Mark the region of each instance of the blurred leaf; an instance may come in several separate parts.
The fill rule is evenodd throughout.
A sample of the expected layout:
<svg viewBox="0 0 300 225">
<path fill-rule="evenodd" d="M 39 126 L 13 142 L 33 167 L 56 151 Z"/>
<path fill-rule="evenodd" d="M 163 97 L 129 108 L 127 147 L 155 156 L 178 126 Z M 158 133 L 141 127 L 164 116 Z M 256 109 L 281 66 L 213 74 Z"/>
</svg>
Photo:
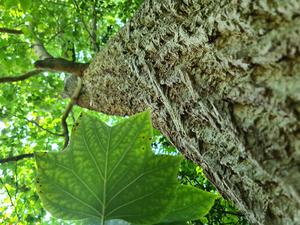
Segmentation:
<svg viewBox="0 0 300 225">
<path fill-rule="evenodd" d="M 21 7 L 22 7 L 24 11 L 28 11 L 26 10 L 30 9 L 31 4 L 31 0 L 20 0 Z"/>
<path fill-rule="evenodd" d="M 18 5 L 19 1 L 20 0 L 5 0 L 4 3 L 5 8 L 10 8 L 14 6 L 16 7 Z"/>
</svg>

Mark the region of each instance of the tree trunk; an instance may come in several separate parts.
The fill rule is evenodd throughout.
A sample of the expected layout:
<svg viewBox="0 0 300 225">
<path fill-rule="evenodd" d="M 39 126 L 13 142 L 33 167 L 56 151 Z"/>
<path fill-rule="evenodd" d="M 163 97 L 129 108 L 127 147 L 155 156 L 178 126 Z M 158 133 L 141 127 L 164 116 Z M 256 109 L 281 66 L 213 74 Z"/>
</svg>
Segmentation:
<svg viewBox="0 0 300 225">
<path fill-rule="evenodd" d="M 264 0 L 258 1 L 236 0 L 146 0 L 135 16 L 97 56 L 90 65 L 83 78 L 84 87 L 78 105 L 113 115 L 130 115 L 149 108 L 153 111 L 153 123 L 185 156 L 201 166 L 209 179 L 223 195 L 233 201 L 253 224 L 300 224 L 300 121 L 300 0 L 286 1 Z"/>
</svg>

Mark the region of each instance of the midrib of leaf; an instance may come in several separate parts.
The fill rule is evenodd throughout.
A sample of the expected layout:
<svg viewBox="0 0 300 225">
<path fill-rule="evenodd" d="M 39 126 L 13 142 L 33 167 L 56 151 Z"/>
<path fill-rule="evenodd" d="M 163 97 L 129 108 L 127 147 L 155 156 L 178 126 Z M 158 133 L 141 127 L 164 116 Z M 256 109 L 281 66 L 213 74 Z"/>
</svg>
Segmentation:
<svg viewBox="0 0 300 225">
<path fill-rule="evenodd" d="M 106 200 L 106 195 L 107 175 L 108 158 L 108 154 L 110 146 L 111 138 L 111 133 L 112 129 L 110 126 L 109 128 L 108 145 L 106 150 L 105 161 L 104 177 L 103 182 L 103 199 L 102 216 L 101 225 L 104 225 L 105 220 L 105 216 Z"/>
<path fill-rule="evenodd" d="M 116 170 L 127 154 L 132 147 L 134 145 L 139 134 L 139 130 L 140 130 L 142 126 L 141 125 L 136 128 L 136 129 L 134 137 L 131 142 L 118 161 L 114 166 L 107 176 L 108 170 L 107 168 L 108 164 L 108 156 L 109 150 L 110 152 L 111 138 L 111 132 L 113 128 L 114 127 L 109 127 L 108 147 L 106 150 L 105 164 L 105 168 L 104 177 L 105 177 L 103 196 L 104 201 L 102 213 L 103 217 L 101 218 L 104 218 L 102 222 L 104 225 L 105 217 L 105 211 L 104 207 L 107 207 L 113 199 L 142 177 L 147 173 L 143 173 L 136 178 L 127 185 L 121 190 L 117 193 L 109 200 L 107 202 L 106 195 L 106 186 L 107 182 L 110 178 L 115 170 Z M 123 205 L 131 204 L 132 203 L 140 199 L 141 199 L 141 197 L 140 197 L 138 198 L 126 203 L 109 213 L 106 217 L 110 215 L 118 209 L 123 207 Z M 111 149 L 112 153 L 114 151 L 113 150 L 117 149 L 122 141 L 119 141 L 114 147 L 114 149 Z M 147 196 L 145 196 L 142 197 L 143 198 Z M 150 195 L 153 194 L 152 192 Z"/>
</svg>

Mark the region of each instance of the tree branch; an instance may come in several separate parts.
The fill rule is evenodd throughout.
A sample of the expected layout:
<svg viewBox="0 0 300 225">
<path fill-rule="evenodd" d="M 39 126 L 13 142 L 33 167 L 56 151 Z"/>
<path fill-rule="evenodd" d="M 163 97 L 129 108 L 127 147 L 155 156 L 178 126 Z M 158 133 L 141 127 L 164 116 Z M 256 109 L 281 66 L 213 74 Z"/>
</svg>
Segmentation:
<svg viewBox="0 0 300 225">
<path fill-rule="evenodd" d="M 64 134 L 58 133 L 53 132 L 39 125 L 36 121 L 27 119 L 26 117 L 25 120 L 29 122 L 34 124 L 35 125 L 39 128 L 49 133 L 50 134 L 57 136 L 64 136 Z"/>
<path fill-rule="evenodd" d="M 21 81 L 25 80 L 33 76 L 37 75 L 45 70 L 41 69 L 35 69 L 37 70 L 33 70 L 26 73 L 22 75 L 18 76 L 14 76 L 0 77 L 0 83 L 14 82 Z"/>
<path fill-rule="evenodd" d="M 72 109 L 78 98 L 79 97 L 82 86 L 82 81 L 80 77 L 78 77 L 77 84 L 77 86 L 71 98 L 71 100 L 68 105 L 62 117 L 62 125 L 63 131 L 65 138 L 64 148 L 66 148 L 69 142 L 69 135 L 68 126 L 66 121 L 68 117 L 68 116 L 72 110 Z"/>
<path fill-rule="evenodd" d="M 46 58 L 48 59 L 40 60 L 36 61 L 34 64 L 37 69 L 41 69 L 51 71 L 59 72 L 63 72 L 72 74 L 76 76 L 82 76 L 84 70 L 88 67 L 89 63 L 78 63 L 66 60 L 67 59 L 59 58 Z"/>
<path fill-rule="evenodd" d="M 7 157 L 9 158 L 0 159 L 0 164 L 14 161 L 18 161 L 26 158 L 30 158 L 34 157 L 34 154 L 33 153 L 30 153 L 26 154 L 22 154 L 17 156 Z"/>
<path fill-rule="evenodd" d="M 22 81 L 27 79 L 40 73 L 44 71 L 63 72 L 72 74 L 76 76 L 82 76 L 84 70 L 88 67 L 89 63 L 78 63 L 66 60 L 62 58 L 47 58 L 43 60 L 39 60 L 34 63 L 36 70 L 33 70 L 19 76 L 14 76 L 0 77 L 0 83 L 4 83 Z"/>
<path fill-rule="evenodd" d="M 1 29 L 0 27 L 0 33 L 17 34 L 16 35 L 24 34 L 23 33 L 23 31 L 22 30 L 18 30 L 7 28 L 2 27 Z"/>
<path fill-rule="evenodd" d="M 38 38 L 32 46 L 33 49 L 35 53 L 40 60 L 48 59 L 49 58 L 53 58 L 53 56 L 48 53 L 48 52 L 41 41 Z"/>
<path fill-rule="evenodd" d="M 35 70 L 30 71 L 22 75 L 18 76 L 14 76 L 0 77 L 0 83 L 5 83 L 21 81 L 25 80 L 42 72 L 46 71 L 63 72 L 72 74 L 76 76 L 82 76 L 84 70 L 88 67 L 89 63 L 79 63 L 73 62 L 60 58 L 51 58 L 49 59 L 39 60 L 34 63 L 34 64 L 37 69 Z"/>
</svg>

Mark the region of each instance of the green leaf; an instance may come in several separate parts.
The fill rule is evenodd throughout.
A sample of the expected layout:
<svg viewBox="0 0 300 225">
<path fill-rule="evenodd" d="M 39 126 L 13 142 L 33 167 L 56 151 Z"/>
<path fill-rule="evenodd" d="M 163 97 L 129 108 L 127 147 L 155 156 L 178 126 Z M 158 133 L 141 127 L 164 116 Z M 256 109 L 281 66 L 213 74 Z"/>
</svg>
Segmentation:
<svg viewBox="0 0 300 225">
<path fill-rule="evenodd" d="M 122 219 L 131 223 L 152 224 L 158 223 L 168 212 L 174 200 L 178 183 L 176 177 L 181 157 L 169 156 L 155 156 L 150 147 L 152 128 L 149 112 L 144 112 L 128 119 L 111 128 L 93 116 L 85 115 L 80 119 L 78 126 L 72 135 L 70 144 L 65 151 L 58 153 L 35 153 L 38 168 L 37 189 L 40 197 L 45 208 L 55 217 L 72 220 L 92 219 L 102 224 L 105 220 Z"/>
<path fill-rule="evenodd" d="M 167 214 L 159 225 L 168 224 L 168 225 L 175 224 L 182 224 L 186 221 L 195 220 L 199 219 L 208 213 L 211 208 L 214 204 L 214 201 L 218 196 L 214 194 L 207 192 L 191 186 L 183 185 L 178 188 L 175 201 L 173 204 L 172 210 Z"/>
<path fill-rule="evenodd" d="M 17 6 L 19 2 L 19 0 L 5 0 L 4 3 L 5 8 L 9 9 L 10 8 L 14 6 Z"/>
<path fill-rule="evenodd" d="M 26 11 L 30 8 L 32 1 L 30 0 L 20 0 L 20 3 L 23 10 Z"/>
</svg>

